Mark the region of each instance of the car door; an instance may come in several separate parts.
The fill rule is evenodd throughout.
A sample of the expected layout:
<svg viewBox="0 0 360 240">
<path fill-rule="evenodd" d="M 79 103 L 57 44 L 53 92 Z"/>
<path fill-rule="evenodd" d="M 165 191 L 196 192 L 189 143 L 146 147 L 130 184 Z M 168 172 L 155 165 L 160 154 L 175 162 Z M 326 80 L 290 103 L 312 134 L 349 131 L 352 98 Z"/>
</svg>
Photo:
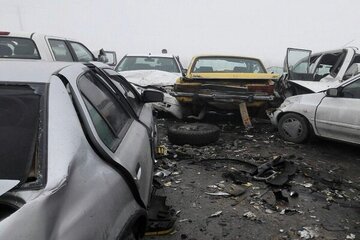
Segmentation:
<svg viewBox="0 0 360 240">
<path fill-rule="evenodd" d="M 320 136 L 331 138 L 354 143 L 360 143 L 360 78 L 339 88 L 339 96 L 335 97 L 325 96 L 318 106 L 315 117 L 316 128 Z"/>
<path fill-rule="evenodd" d="M 144 125 L 137 121 L 128 110 L 128 106 L 119 100 L 115 95 L 115 90 L 98 75 L 92 71 L 88 71 L 79 78 L 77 82 L 81 97 L 85 105 L 92 123 L 94 127 L 95 133 L 98 137 L 101 146 L 113 160 L 128 170 L 137 184 L 141 198 L 146 205 L 149 201 L 152 183 L 153 161 L 151 153 L 151 144 L 149 140 L 148 132 Z"/>
<path fill-rule="evenodd" d="M 288 79 L 291 80 L 312 80 L 312 75 L 310 72 L 310 62 L 311 50 L 302 49 L 288 48 L 284 63 L 284 72 L 288 72 Z"/>
</svg>

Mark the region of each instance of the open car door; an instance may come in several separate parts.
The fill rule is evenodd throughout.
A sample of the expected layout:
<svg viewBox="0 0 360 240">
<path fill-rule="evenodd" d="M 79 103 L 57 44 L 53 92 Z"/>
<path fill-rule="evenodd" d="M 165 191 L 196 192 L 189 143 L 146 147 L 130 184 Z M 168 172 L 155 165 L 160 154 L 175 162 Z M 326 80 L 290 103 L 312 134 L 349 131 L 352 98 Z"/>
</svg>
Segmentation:
<svg viewBox="0 0 360 240">
<path fill-rule="evenodd" d="M 313 74 L 309 72 L 310 60 L 310 56 L 312 52 L 311 50 L 301 49 L 292 48 L 288 48 L 287 51 L 286 57 L 284 63 L 284 72 L 288 72 L 288 80 L 313 80 Z"/>
</svg>

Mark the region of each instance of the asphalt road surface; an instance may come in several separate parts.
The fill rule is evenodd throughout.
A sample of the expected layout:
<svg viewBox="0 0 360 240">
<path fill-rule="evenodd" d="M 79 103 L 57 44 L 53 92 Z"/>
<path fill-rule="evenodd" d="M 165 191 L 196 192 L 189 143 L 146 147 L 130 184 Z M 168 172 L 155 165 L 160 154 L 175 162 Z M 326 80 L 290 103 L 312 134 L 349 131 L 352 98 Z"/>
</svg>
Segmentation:
<svg viewBox="0 0 360 240">
<path fill-rule="evenodd" d="M 169 235 L 146 238 L 167 240 L 184 239 L 248 239 L 360 239 L 360 197 L 359 193 L 360 185 L 360 147 L 352 145 L 320 139 L 315 139 L 303 144 L 294 144 L 282 141 L 276 131 L 267 120 L 255 122 L 253 130 L 245 130 L 240 121 L 235 118 L 227 119 L 222 118 L 207 120 L 221 128 L 220 139 L 215 143 L 201 147 L 172 145 L 167 138 L 167 127 L 177 121 L 173 119 L 158 119 L 160 141 L 167 149 L 167 155 L 159 159 L 156 171 L 165 169 L 171 172 L 169 176 L 157 178 L 163 186 L 156 193 L 167 197 L 167 203 L 173 207 L 176 220 L 173 232 Z M 291 163 L 295 170 L 284 185 L 274 186 L 260 179 L 256 180 L 247 173 L 253 171 L 255 167 L 273 160 Z"/>
</svg>

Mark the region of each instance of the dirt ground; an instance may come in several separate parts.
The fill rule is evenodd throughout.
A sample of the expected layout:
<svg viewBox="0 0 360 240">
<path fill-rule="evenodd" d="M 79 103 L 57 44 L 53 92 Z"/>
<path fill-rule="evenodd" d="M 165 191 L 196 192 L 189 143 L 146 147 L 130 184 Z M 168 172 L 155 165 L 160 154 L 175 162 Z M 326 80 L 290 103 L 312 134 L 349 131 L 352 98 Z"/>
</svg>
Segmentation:
<svg viewBox="0 0 360 240">
<path fill-rule="evenodd" d="M 245 130 L 237 117 L 220 117 L 204 120 L 219 126 L 221 130 L 220 139 L 215 143 L 201 147 L 172 145 L 166 137 L 167 127 L 179 121 L 169 118 L 158 119 L 160 143 L 167 147 L 168 155 L 158 159 L 156 172 L 165 169 L 169 171 L 170 176 L 156 177 L 163 187 L 156 191 L 160 195 L 167 196 L 167 202 L 175 211 L 176 222 L 173 232 L 165 236 L 147 237 L 149 239 L 173 240 L 178 239 L 249 239 L 360 239 L 360 166 L 360 147 L 321 139 L 316 139 L 304 144 L 294 144 L 282 141 L 277 132 L 268 121 L 260 120 L 254 121 L 254 129 Z M 275 186 L 242 174 L 252 170 L 256 166 L 275 159 L 293 163 L 297 170 L 284 186 Z M 231 192 L 232 196 L 213 196 L 212 194 L 227 194 Z"/>
</svg>

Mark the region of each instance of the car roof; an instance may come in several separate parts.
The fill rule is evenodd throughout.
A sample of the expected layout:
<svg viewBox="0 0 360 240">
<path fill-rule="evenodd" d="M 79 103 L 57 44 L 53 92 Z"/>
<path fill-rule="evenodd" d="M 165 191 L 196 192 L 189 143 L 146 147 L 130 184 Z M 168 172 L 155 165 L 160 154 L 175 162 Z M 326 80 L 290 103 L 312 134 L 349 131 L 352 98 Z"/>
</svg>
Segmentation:
<svg viewBox="0 0 360 240">
<path fill-rule="evenodd" d="M 67 40 L 76 41 L 73 39 L 56 36 L 39 33 L 33 32 L 12 32 L 0 31 L 0 37 L 12 37 L 29 38 L 33 38 L 34 34 L 35 35 L 38 37 L 43 38 L 47 37 L 48 38 L 53 38 Z"/>
<path fill-rule="evenodd" d="M 124 56 L 135 57 L 157 57 L 170 58 L 174 58 L 174 55 L 168 54 L 154 54 L 148 53 L 150 54 L 127 54 Z"/>
<path fill-rule="evenodd" d="M 312 52 L 311 55 L 312 56 L 327 54 L 341 52 L 344 50 L 346 50 L 350 49 L 354 50 L 354 52 L 358 54 L 359 53 L 359 49 L 356 47 L 345 47 L 343 48 L 335 49 L 323 51 L 317 52 Z"/>
<path fill-rule="evenodd" d="M 65 67 L 72 65 L 79 65 L 85 66 L 81 63 L 67 62 L 56 62 L 34 61 L 1 61 L 0 68 L 0 82 L 22 82 L 45 83 L 49 83 L 52 75 Z"/>
<path fill-rule="evenodd" d="M 243 56 L 234 55 L 212 54 L 205 54 L 201 55 L 197 55 L 192 58 L 194 59 L 204 57 L 224 57 L 237 58 L 241 58 L 250 59 L 257 60 L 261 62 L 262 61 L 258 58 Z"/>
</svg>

